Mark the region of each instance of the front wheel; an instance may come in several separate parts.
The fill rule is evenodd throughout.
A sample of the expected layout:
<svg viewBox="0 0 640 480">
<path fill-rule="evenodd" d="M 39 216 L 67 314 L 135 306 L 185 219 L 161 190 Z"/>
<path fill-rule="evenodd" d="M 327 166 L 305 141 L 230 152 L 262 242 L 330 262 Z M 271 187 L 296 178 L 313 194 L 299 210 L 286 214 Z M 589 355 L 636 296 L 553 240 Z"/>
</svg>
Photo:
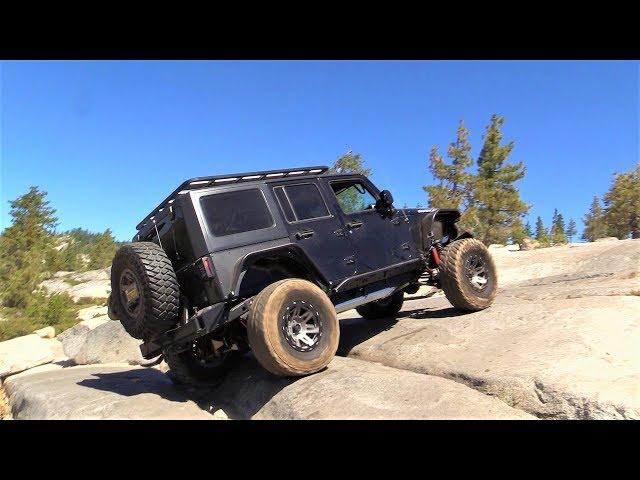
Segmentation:
<svg viewBox="0 0 640 480">
<path fill-rule="evenodd" d="M 493 259 L 484 244 L 476 239 L 467 238 L 452 242 L 443 249 L 441 256 L 441 262 L 439 266 L 439 276 L 442 288 L 449 302 L 458 309 L 468 311 L 477 311 L 485 309 L 491 305 L 496 295 L 498 286 L 496 269 Z"/>
<path fill-rule="evenodd" d="M 249 343 L 256 358 L 265 369 L 278 376 L 302 376 L 317 372 L 326 367 L 335 355 L 339 340 L 339 326 L 334 306 L 324 292 L 316 285 L 308 281 L 300 279 L 287 279 L 273 283 L 261 291 L 255 298 L 250 309 L 247 325 Z"/>
</svg>

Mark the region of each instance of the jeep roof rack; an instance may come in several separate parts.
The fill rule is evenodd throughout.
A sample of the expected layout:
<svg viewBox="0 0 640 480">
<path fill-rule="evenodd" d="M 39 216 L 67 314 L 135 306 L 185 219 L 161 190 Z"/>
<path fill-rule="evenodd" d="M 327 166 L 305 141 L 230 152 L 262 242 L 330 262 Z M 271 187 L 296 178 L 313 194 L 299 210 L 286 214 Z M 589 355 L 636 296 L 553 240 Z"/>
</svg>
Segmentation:
<svg viewBox="0 0 640 480">
<path fill-rule="evenodd" d="M 212 176 L 198 177 L 191 178 L 185 181 L 177 188 L 159 205 L 136 226 L 136 230 L 141 230 L 150 220 L 154 220 L 155 216 L 163 212 L 174 200 L 176 195 L 187 191 L 210 187 L 216 185 L 225 185 L 244 182 L 290 177 L 295 176 L 316 175 L 320 175 L 325 173 L 329 170 L 329 166 L 312 166 L 287 169 L 271 170 Z"/>
</svg>

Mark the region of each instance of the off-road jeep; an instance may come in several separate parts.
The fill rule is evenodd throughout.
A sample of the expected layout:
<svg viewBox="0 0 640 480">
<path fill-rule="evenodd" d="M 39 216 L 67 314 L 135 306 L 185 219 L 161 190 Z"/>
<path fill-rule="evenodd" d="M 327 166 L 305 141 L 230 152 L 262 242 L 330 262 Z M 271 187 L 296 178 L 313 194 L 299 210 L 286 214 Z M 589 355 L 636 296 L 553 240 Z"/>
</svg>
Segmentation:
<svg viewBox="0 0 640 480">
<path fill-rule="evenodd" d="M 396 315 L 402 307 L 404 292 L 415 293 L 422 282 L 441 287 L 451 304 L 459 309 L 473 311 L 489 307 L 498 288 L 495 265 L 487 249 L 468 232 L 458 232 L 459 211 L 452 209 L 395 209 L 390 191 L 379 191 L 366 177 L 354 174 L 330 174 L 325 166 L 193 178 L 184 182 L 137 225 L 138 234 L 115 254 L 111 272 L 110 318 L 119 320 L 130 335 L 145 342 L 140 346 L 144 358 L 153 359 L 163 354 L 175 382 L 195 382 L 215 379 L 250 348 L 261 365 L 274 374 L 286 376 L 308 375 L 324 368 L 335 354 L 339 339 L 338 313 L 355 308 L 363 318 L 374 319 Z"/>
</svg>

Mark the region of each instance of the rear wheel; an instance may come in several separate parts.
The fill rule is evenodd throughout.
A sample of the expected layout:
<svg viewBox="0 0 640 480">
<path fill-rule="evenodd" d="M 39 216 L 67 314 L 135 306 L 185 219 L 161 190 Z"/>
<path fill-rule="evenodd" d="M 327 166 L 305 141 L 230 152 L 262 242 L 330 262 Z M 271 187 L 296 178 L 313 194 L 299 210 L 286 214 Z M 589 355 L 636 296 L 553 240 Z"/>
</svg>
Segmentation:
<svg viewBox="0 0 640 480">
<path fill-rule="evenodd" d="M 181 384 L 198 384 L 214 382 L 224 376 L 241 358 L 244 352 L 233 350 L 222 353 L 216 352 L 210 340 L 204 339 L 198 339 L 193 345 L 191 349 L 179 353 L 165 352 L 165 360 L 170 369 L 169 375 L 174 383 Z"/>
<path fill-rule="evenodd" d="M 268 286 L 257 295 L 251 306 L 247 324 L 247 330 L 249 342 L 255 356 L 262 366 L 272 373 L 282 376 L 301 376 L 314 373 L 326 367 L 335 355 L 339 340 L 339 326 L 334 306 L 326 295 L 319 287 L 308 281 L 300 279 L 286 279 L 274 283 Z"/>
<path fill-rule="evenodd" d="M 475 239 L 468 238 L 455 241 L 445 247 L 442 252 L 439 268 L 439 276 L 442 288 L 447 298 L 453 306 L 459 309 L 469 311 L 477 311 L 487 308 L 492 304 L 497 292 L 497 271 L 493 260 L 489 252 L 482 242 Z"/>
<path fill-rule="evenodd" d="M 404 291 L 399 291 L 386 298 L 357 307 L 356 310 L 364 319 L 377 319 L 396 316 L 401 309 L 404 301 Z"/>
<path fill-rule="evenodd" d="M 122 246 L 116 253 L 112 264 L 110 305 L 125 329 L 131 336 L 138 339 L 150 340 L 176 326 L 179 308 L 179 286 L 171 263 L 165 252 L 153 242 L 137 242 Z"/>
</svg>

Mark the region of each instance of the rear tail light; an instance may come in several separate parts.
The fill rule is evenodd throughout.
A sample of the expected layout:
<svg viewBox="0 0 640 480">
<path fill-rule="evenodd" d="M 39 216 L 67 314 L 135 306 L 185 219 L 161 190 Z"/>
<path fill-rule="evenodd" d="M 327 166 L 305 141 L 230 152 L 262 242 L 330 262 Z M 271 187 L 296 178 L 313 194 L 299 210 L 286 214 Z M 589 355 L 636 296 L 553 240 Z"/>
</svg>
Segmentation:
<svg viewBox="0 0 640 480">
<path fill-rule="evenodd" d="M 207 256 L 202 258 L 201 259 L 198 266 L 202 277 L 205 278 L 212 278 L 215 276 L 211 258 Z"/>
</svg>

